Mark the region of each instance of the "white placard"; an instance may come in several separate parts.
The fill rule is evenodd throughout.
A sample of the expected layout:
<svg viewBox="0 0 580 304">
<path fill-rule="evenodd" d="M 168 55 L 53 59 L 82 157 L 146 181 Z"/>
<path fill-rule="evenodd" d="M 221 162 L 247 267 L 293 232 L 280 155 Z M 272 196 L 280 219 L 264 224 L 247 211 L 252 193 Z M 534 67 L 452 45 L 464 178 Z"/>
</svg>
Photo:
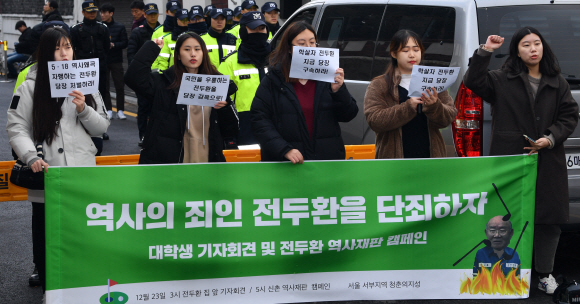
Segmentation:
<svg viewBox="0 0 580 304">
<path fill-rule="evenodd" d="M 421 97 L 421 94 L 426 91 L 427 88 L 435 88 L 438 94 L 439 93 L 443 92 L 455 82 L 460 72 L 460 67 L 438 67 L 414 65 L 413 67 L 409 90 L 409 97 Z"/>
<path fill-rule="evenodd" d="M 48 61 L 48 68 L 50 80 L 51 94 L 51 98 L 65 97 L 69 97 L 69 93 L 72 93 L 73 90 L 77 90 L 86 95 L 98 92 L 99 80 L 99 58 L 94 58 L 92 59 L 65 61 Z"/>
<path fill-rule="evenodd" d="M 315 80 L 326 82 L 334 83 L 335 72 L 339 67 L 339 49 L 329 48 L 319 48 L 294 46 L 293 49 L 291 67 L 289 76 L 293 78 Z"/>
<path fill-rule="evenodd" d="M 226 101 L 229 85 L 229 75 L 208 75 L 184 73 L 182 77 L 182 80 L 177 101 L 177 104 L 195 105 L 204 106 L 209 106 L 213 107 L 218 101 Z"/>
</svg>

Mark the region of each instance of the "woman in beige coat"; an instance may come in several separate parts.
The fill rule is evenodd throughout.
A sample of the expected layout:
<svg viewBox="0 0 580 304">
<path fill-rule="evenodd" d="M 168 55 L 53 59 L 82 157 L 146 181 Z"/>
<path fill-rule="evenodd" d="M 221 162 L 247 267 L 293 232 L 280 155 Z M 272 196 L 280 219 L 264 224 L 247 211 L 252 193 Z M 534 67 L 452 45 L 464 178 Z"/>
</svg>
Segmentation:
<svg viewBox="0 0 580 304">
<path fill-rule="evenodd" d="M 410 30 L 399 30 L 393 37 L 390 44 L 390 52 L 392 59 L 384 75 L 379 76 L 372 80 L 365 95 L 364 106 L 364 111 L 367 122 L 376 135 L 376 152 L 375 157 L 379 159 L 396 158 L 415 158 L 446 157 L 446 152 L 445 144 L 439 129 L 447 127 L 455 118 L 457 112 L 452 99 L 446 91 L 438 94 L 434 89 L 428 90 L 420 98 L 412 97 L 407 97 L 413 65 L 420 64 L 425 50 L 418 35 Z M 422 108 L 422 113 L 417 113 L 419 104 Z"/>
</svg>

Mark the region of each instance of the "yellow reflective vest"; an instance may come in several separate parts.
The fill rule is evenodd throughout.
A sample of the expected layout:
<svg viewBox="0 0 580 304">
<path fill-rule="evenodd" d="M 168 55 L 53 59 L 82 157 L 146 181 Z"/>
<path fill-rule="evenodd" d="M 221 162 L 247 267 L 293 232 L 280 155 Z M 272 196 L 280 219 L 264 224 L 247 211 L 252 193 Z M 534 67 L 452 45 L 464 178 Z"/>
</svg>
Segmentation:
<svg viewBox="0 0 580 304">
<path fill-rule="evenodd" d="M 173 57 L 176 41 L 172 39 L 172 35 L 173 34 L 169 33 L 163 36 L 164 44 L 162 48 L 158 57 L 152 66 L 152 70 L 157 68 L 159 72 L 166 70 L 174 64 L 174 55 Z"/>
<path fill-rule="evenodd" d="M 210 60 L 214 66 L 218 69 L 221 63 L 221 59 L 223 59 L 236 50 L 236 45 L 221 45 L 222 50 L 222 54 L 220 58 L 220 50 L 219 52 L 220 46 L 216 38 L 212 37 L 208 32 L 200 36 L 205 42 Z"/>
<path fill-rule="evenodd" d="M 237 51 L 228 56 L 224 62 L 219 67 L 218 71 L 224 75 L 230 75 L 230 80 L 234 81 L 238 88 L 237 92 L 230 98 L 235 101 L 235 105 L 238 112 L 249 111 L 257 89 L 260 83 L 259 70 L 252 64 L 244 64 L 238 63 Z M 263 66 L 264 74 L 267 73 L 267 68 Z"/>
</svg>

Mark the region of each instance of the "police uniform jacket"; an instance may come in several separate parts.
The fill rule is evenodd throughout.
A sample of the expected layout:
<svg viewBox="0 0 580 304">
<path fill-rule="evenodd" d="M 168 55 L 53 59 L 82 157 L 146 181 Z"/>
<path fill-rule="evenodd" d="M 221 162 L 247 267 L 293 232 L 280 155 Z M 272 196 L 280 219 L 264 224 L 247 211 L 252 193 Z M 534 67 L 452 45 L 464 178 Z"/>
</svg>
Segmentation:
<svg viewBox="0 0 580 304">
<path fill-rule="evenodd" d="M 151 65 L 158 56 L 160 49 L 153 41 L 145 43 L 132 62 L 125 75 L 125 81 L 128 86 L 141 94 L 145 99 L 153 101 L 152 109 L 147 128 L 140 157 L 140 164 L 182 163 L 183 159 L 183 139 L 187 126 L 187 106 L 176 104 L 179 89 L 166 89 L 174 80 L 174 67 L 170 68 L 162 73 L 150 72 Z M 218 110 L 212 108 L 210 117 L 209 138 L 209 153 L 208 158 L 210 162 L 225 162 L 225 157 L 223 156 L 224 142 L 232 142 L 238 133 L 238 120 L 233 106 L 228 97 L 228 105 Z"/>
<path fill-rule="evenodd" d="M 124 25 L 118 22 L 115 22 L 113 18 L 111 23 L 103 23 L 108 27 L 110 35 L 110 40 L 114 45 L 109 51 L 107 58 L 107 64 L 118 63 L 123 63 L 123 54 L 122 50 L 128 47 L 128 39 L 126 29 Z"/>
<path fill-rule="evenodd" d="M 51 166 L 96 166 L 95 156 L 97 150 L 90 136 L 99 136 L 106 132 L 110 123 L 101 97 L 99 93 L 92 94 L 96 104 L 96 110 L 87 105 L 81 113 L 76 112 L 76 105 L 72 104 L 73 97 L 67 97 L 61 105 L 62 115 L 57 128 L 57 135 L 50 145 L 43 141 L 44 160 Z M 7 123 L 6 128 L 11 146 L 22 161 L 30 166 L 38 158 L 32 134 L 33 130 L 33 100 L 37 65 L 33 65 L 27 74 L 26 79 L 16 90 L 7 113 Z M 29 190 L 29 200 L 36 202 L 43 202 L 43 190 Z"/>
<path fill-rule="evenodd" d="M 145 42 L 150 41 L 153 33 L 154 29 L 147 24 L 140 26 L 131 32 L 131 37 L 130 35 L 127 51 L 127 56 L 129 65 L 132 62 L 135 55 L 143 45 Z M 157 22 L 157 26 L 160 24 Z"/>
<path fill-rule="evenodd" d="M 218 33 L 213 30 L 211 27 L 207 33 L 200 36 L 205 41 L 206 45 L 210 59 L 212 63 L 217 69 L 223 60 L 224 57 L 236 50 L 236 37 L 226 32 Z"/>
<path fill-rule="evenodd" d="M 345 159 L 345 150 L 339 122 L 347 122 L 353 119 L 358 114 L 358 108 L 355 100 L 348 91 L 345 84 L 334 94 L 331 89 L 330 83 L 322 82 L 316 82 L 314 101 L 314 126 L 312 138 L 309 133 L 302 109 L 292 84 L 285 81 L 280 68 L 270 68 L 268 73 L 260 83 L 251 106 L 251 122 L 253 134 L 260 144 L 261 148 L 261 156 L 263 161 L 287 161 L 284 155 L 292 149 L 298 149 L 306 160 L 322 160 Z"/>
<path fill-rule="evenodd" d="M 527 72 L 516 74 L 502 70 L 487 71 L 492 53 L 481 50 L 481 55 L 477 50 L 472 58 L 469 68 L 464 76 L 465 85 L 492 106 L 492 122 L 490 155 L 520 155 L 528 150 L 522 149 L 530 144 L 523 138 L 524 133 L 534 139 L 550 136 L 555 140 L 553 149 L 545 148 L 538 150 L 535 215 L 535 224 L 563 224 L 568 221 L 569 213 L 568 180 L 564 142 L 576 128 L 578 120 L 578 105 L 571 95 L 569 84 L 562 75 L 552 76 L 542 75 L 535 99 L 532 94 Z"/>
<path fill-rule="evenodd" d="M 82 59 L 99 58 L 100 65 L 103 66 L 107 63 L 107 57 L 110 47 L 110 34 L 106 25 L 99 21 L 93 20 L 88 20 L 84 18 L 83 22 L 73 26 L 70 31 L 73 46 L 75 53 L 77 59 Z"/>
<path fill-rule="evenodd" d="M 225 75 L 229 75 L 238 88 L 238 90 L 232 97 L 234 100 L 236 108 L 238 112 L 244 112 L 249 111 L 257 89 L 261 80 L 265 75 L 267 71 L 267 67 L 263 66 L 257 66 L 253 63 L 249 63 L 249 59 L 245 58 L 244 54 L 240 51 L 236 51 L 226 57 L 225 60 L 219 67 L 219 72 Z"/>
</svg>

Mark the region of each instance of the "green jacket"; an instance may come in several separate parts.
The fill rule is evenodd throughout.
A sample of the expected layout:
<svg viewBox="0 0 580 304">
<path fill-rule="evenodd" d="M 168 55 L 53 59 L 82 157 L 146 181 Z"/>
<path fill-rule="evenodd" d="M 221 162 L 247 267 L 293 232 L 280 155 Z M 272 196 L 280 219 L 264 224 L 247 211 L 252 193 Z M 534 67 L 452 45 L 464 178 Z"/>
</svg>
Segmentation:
<svg viewBox="0 0 580 304">
<path fill-rule="evenodd" d="M 35 65 L 37 63 L 35 62 L 29 65 L 21 71 L 18 75 L 17 80 L 15 85 L 13 94 L 16 93 L 17 88 L 23 83 L 26 78 L 26 77 L 31 66 Z"/>
<path fill-rule="evenodd" d="M 219 67 L 218 71 L 224 75 L 229 75 L 230 79 L 234 81 L 238 88 L 237 92 L 233 95 L 231 97 L 235 105 L 238 112 L 250 111 L 251 105 L 260 82 L 259 69 L 252 64 L 243 64 L 238 62 L 238 53 L 234 52 L 226 58 L 224 62 Z M 267 73 L 267 68 L 264 67 L 264 74 Z"/>
<path fill-rule="evenodd" d="M 229 45 L 225 44 L 221 45 L 222 51 L 222 57 L 220 57 L 219 46 L 217 39 L 213 37 L 208 33 L 201 35 L 201 37 L 205 42 L 210 60 L 215 67 L 219 69 L 220 63 L 223 61 L 221 60 L 236 50 L 236 45 Z M 232 44 L 234 38 L 232 36 Z"/>
<path fill-rule="evenodd" d="M 168 32 L 163 38 L 164 44 L 159 54 L 159 55 L 155 61 L 152 66 L 152 70 L 156 69 L 160 72 L 165 70 L 174 65 L 174 59 L 173 57 L 176 40 L 172 40 L 172 34 Z"/>
</svg>

